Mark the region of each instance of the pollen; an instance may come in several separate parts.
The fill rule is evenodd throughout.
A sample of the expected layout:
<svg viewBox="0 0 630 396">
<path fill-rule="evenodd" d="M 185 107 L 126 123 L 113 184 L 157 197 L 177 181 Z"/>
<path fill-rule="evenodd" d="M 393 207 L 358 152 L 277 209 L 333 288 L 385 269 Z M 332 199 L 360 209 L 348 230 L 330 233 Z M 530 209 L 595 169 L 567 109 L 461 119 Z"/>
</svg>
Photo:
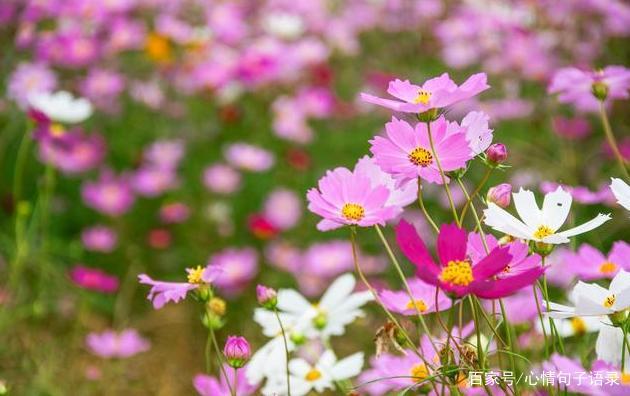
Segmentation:
<svg viewBox="0 0 630 396">
<path fill-rule="evenodd" d="M 426 167 L 433 163 L 433 156 L 431 152 L 421 147 L 416 147 L 410 154 L 409 152 L 408 158 L 410 162 L 417 166 Z"/>
<path fill-rule="evenodd" d="M 554 230 L 553 230 L 549 227 L 545 225 L 542 225 L 538 227 L 538 228 L 534 233 L 533 235 L 535 239 L 541 240 L 546 237 L 554 234 Z"/>
<path fill-rule="evenodd" d="M 350 221 L 359 221 L 363 219 L 365 215 L 365 211 L 364 207 L 358 204 L 352 203 L 346 203 L 342 209 L 342 213 L 343 217 Z"/>
<path fill-rule="evenodd" d="M 470 284 L 473 280 L 472 269 L 471 264 L 467 261 L 456 260 L 448 262 L 446 267 L 443 268 L 439 278 L 441 281 L 449 283 L 453 285 L 460 286 L 466 286 Z"/>
<path fill-rule="evenodd" d="M 611 274 L 615 272 L 616 272 L 617 268 L 618 268 L 616 264 L 612 262 L 608 261 L 603 263 L 599 266 L 599 271 L 604 274 Z"/>
<path fill-rule="evenodd" d="M 615 304 L 616 300 L 616 296 L 613 294 L 609 295 L 611 296 L 606 297 L 604 301 L 603 306 L 607 308 L 610 308 Z"/>
<path fill-rule="evenodd" d="M 310 369 L 305 376 L 305 379 L 310 382 L 316 381 L 317 380 L 321 378 L 322 376 L 321 372 L 315 368 Z"/>
<path fill-rule="evenodd" d="M 203 283 L 203 279 L 202 278 L 205 268 L 201 266 L 197 266 L 197 267 L 189 269 L 187 269 L 188 275 L 187 277 L 188 283 L 193 284 L 199 284 Z"/>
<path fill-rule="evenodd" d="M 410 368 L 410 373 L 413 381 L 416 382 L 420 382 L 427 378 L 429 374 L 428 370 L 425 364 L 419 363 Z"/>
<path fill-rule="evenodd" d="M 427 306 L 423 299 L 416 299 L 415 300 L 411 300 L 407 303 L 406 308 L 407 309 L 412 309 L 420 312 L 424 312 L 427 310 Z"/>
<path fill-rule="evenodd" d="M 416 97 L 413 101 L 414 104 L 421 104 L 426 105 L 428 104 L 430 100 L 432 95 L 431 92 L 421 89 L 419 89 Z"/>
<path fill-rule="evenodd" d="M 578 317 L 575 317 L 571 319 L 571 326 L 575 334 L 585 334 L 586 332 L 586 325 L 583 319 L 582 319 Z"/>
</svg>

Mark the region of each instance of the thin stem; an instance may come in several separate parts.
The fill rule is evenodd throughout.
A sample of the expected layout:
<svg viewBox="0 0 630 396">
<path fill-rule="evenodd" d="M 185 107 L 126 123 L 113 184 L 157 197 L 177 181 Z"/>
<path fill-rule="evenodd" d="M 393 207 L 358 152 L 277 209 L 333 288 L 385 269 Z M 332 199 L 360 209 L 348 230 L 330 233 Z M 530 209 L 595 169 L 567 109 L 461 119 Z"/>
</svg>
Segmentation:
<svg viewBox="0 0 630 396">
<path fill-rule="evenodd" d="M 548 345 L 547 334 L 544 323 L 544 319 L 542 313 L 541 307 L 536 288 L 536 286 L 534 283 L 533 288 L 533 292 L 537 310 L 538 316 L 541 323 L 542 330 L 544 339 L 544 353 L 545 359 L 549 357 Z"/>
<path fill-rule="evenodd" d="M 480 218 L 479 218 L 473 203 L 471 202 L 473 198 L 469 195 L 465 186 L 460 178 L 457 178 L 457 181 L 464 194 L 471 206 L 477 228 L 480 234 L 482 243 L 486 254 L 489 254 L 489 249 L 483 229 Z M 463 220 L 463 216 L 460 218 Z"/>
<path fill-rule="evenodd" d="M 236 392 L 238 384 L 238 377 L 237 372 L 238 368 L 234 367 L 234 381 L 232 389 L 231 387 L 232 395 L 233 396 L 238 396 Z"/>
<path fill-rule="evenodd" d="M 509 324 L 504 304 L 502 299 L 499 299 L 499 303 L 501 312 L 505 325 L 506 336 L 507 346 L 508 350 L 513 353 L 508 354 L 509 356 L 510 364 L 512 372 L 516 375 L 516 365 L 513 354 L 517 352 L 513 350 L 512 335 L 512 326 Z M 517 396 L 520 393 L 517 386 L 514 386 L 514 391 Z"/>
<path fill-rule="evenodd" d="M 460 219 L 464 220 L 468 208 L 471 204 L 473 200 L 479 193 L 489 178 L 493 169 L 489 166 L 484 175 L 472 194 L 468 197 L 460 215 Z"/>
<path fill-rule="evenodd" d="M 625 372 L 625 359 L 626 351 L 628 343 L 627 338 L 627 326 L 625 322 L 622 327 L 623 337 L 622 345 L 621 364 L 621 374 L 623 375 Z"/>
<path fill-rule="evenodd" d="M 217 356 L 217 361 L 218 359 L 220 369 L 225 379 L 231 394 L 234 395 L 232 387 L 228 376 L 223 364 L 223 355 L 221 351 L 217 342 L 214 330 L 210 325 L 209 328 L 209 332 L 210 338 L 215 349 Z"/>
<path fill-rule="evenodd" d="M 555 345 L 557 340 L 560 353 L 564 354 L 564 348 L 563 344 L 562 339 L 558 333 L 557 329 L 555 325 L 555 321 L 549 316 L 549 322 L 552 339 L 552 346 L 555 351 Z M 548 293 L 546 277 L 544 274 L 542 277 L 542 288 L 543 296 L 545 300 L 547 313 L 551 311 L 550 306 L 550 301 Z M 545 267 L 545 258 L 543 255 L 542 260 L 542 266 Z"/>
<path fill-rule="evenodd" d="M 274 308 L 274 312 L 280 326 L 281 332 L 283 339 L 285 352 L 286 364 L 287 391 L 287 396 L 291 396 L 290 378 L 289 365 L 289 358 L 290 354 L 289 350 L 285 331 L 277 309 L 278 308 Z"/>
<path fill-rule="evenodd" d="M 621 169 L 623 174 L 627 180 L 630 179 L 630 174 L 629 174 L 625 164 L 625 160 L 618 147 L 618 145 L 610 124 L 603 101 L 600 101 L 600 115 L 602 122 L 606 138 L 608 143 L 612 150 Z"/>
<path fill-rule="evenodd" d="M 454 202 L 451 192 L 446 179 L 446 176 L 441 165 L 439 158 L 436 151 L 431 131 L 431 123 L 427 121 L 427 129 L 430 146 L 444 186 L 454 219 L 458 226 L 461 225 Z"/>
<path fill-rule="evenodd" d="M 439 229 L 436 224 L 432 218 L 429 214 L 425 206 L 423 198 L 422 185 L 421 180 L 422 179 L 418 178 L 418 202 L 419 206 L 423 213 L 425 217 L 432 227 L 437 234 L 439 231 Z"/>
</svg>

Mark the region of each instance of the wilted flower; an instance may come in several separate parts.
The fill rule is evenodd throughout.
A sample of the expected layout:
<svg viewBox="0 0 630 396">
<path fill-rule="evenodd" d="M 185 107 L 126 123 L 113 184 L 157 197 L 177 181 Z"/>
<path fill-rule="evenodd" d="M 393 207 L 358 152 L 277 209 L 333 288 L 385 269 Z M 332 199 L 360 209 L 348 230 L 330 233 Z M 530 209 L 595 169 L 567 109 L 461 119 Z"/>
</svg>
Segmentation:
<svg viewBox="0 0 630 396">
<path fill-rule="evenodd" d="M 248 342 L 244 337 L 234 336 L 228 336 L 227 340 L 224 347 L 223 353 L 226 358 L 229 365 L 234 368 L 242 368 L 245 364 L 250 358 L 251 354 L 250 346 Z"/>
<path fill-rule="evenodd" d="M 137 331 L 133 329 L 127 329 L 120 332 L 116 332 L 112 330 L 107 330 L 100 333 L 90 333 L 86 338 L 85 342 L 90 351 L 94 354 L 104 358 L 127 358 L 150 349 L 150 343 L 139 335 Z"/>
<path fill-rule="evenodd" d="M 69 274 L 72 281 L 78 286 L 90 290 L 92 290 L 104 293 L 114 293 L 118 289 L 119 283 L 117 276 L 110 275 L 99 269 L 91 268 L 80 265 L 76 265 L 71 270 Z"/>
<path fill-rule="evenodd" d="M 556 232 L 567 219 L 571 207 L 572 199 L 570 194 L 559 187 L 556 191 L 546 194 L 544 200 L 542 210 L 538 206 L 534 195 L 531 191 L 522 189 L 517 193 L 513 193 L 514 203 L 521 220 L 516 218 L 492 202 L 488 202 L 488 208 L 484 210 L 484 222 L 496 230 L 517 238 L 550 244 L 559 244 L 569 242 L 569 237 L 587 232 L 599 226 L 610 219 L 610 215 L 600 214 L 595 218 L 579 226 L 560 232 Z"/>
<path fill-rule="evenodd" d="M 502 208 L 506 208 L 510 205 L 512 192 L 512 186 L 507 183 L 503 183 L 496 186 L 492 187 L 488 190 L 486 198 L 487 202 L 491 202 Z"/>
</svg>

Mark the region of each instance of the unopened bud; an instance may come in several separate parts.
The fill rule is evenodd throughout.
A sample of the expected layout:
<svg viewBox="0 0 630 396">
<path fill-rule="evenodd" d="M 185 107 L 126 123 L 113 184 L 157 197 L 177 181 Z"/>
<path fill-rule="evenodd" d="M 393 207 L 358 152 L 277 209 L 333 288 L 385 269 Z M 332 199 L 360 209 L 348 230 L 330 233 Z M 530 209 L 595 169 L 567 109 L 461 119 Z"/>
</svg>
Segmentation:
<svg viewBox="0 0 630 396">
<path fill-rule="evenodd" d="M 497 143 L 490 145 L 486 151 L 487 158 L 490 163 L 496 165 L 504 162 L 507 158 L 508 154 L 507 149 L 505 145 L 501 143 Z"/>
<path fill-rule="evenodd" d="M 277 293 L 274 289 L 267 287 L 263 285 L 257 285 L 256 290 L 257 300 L 260 305 L 267 309 L 272 310 L 276 308 L 277 304 Z"/>
<path fill-rule="evenodd" d="M 592 94 L 598 99 L 601 101 L 607 100 L 606 99 L 608 95 L 609 89 L 607 84 L 601 81 L 598 81 L 593 83 L 591 89 Z"/>
<path fill-rule="evenodd" d="M 299 332 L 293 332 L 290 336 L 290 338 L 293 343 L 297 345 L 301 345 L 305 343 L 306 339 L 305 335 Z"/>
<path fill-rule="evenodd" d="M 507 208 L 510 204 L 511 201 L 512 187 L 509 183 L 502 183 L 489 189 L 486 198 L 487 202 L 491 202 L 502 208 Z"/>
<path fill-rule="evenodd" d="M 223 352 L 226 358 L 229 365 L 234 368 L 240 368 L 244 366 L 246 362 L 250 359 L 251 353 L 250 345 L 244 337 L 234 336 L 229 336 L 225 344 Z"/>
<path fill-rule="evenodd" d="M 226 303 L 223 299 L 216 297 L 214 297 L 209 300 L 208 305 L 208 309 L 214 314 L 218 316 L 224 316 L 226 311 Z"/>
<path fill-rule="evenodd" d="M 315 327 L 319 330 L 321 330 L 325 328 L 328 322 L 327 321 L 327 317 L 325 313 L 324 313 L 319 312 L 318 315 L 313 318 L 313 323 Z"/>
</svg>

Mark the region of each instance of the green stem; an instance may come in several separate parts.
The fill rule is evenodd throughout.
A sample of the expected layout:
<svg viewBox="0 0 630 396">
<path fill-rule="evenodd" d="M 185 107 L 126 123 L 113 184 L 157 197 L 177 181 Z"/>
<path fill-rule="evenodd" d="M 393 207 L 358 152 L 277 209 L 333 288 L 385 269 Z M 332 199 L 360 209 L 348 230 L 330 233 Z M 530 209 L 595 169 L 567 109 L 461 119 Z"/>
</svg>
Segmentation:
<svg viewBox="0 0 630 396">
<path fill-rule="evenodd" d="M 628 345 L 627 336 L 627 327 L 625 322 L 622 327 L 623 337 L 622 345 L 621 364 L 621 370 L 622 376 L 625 372 L 625 360 L 626 350 Z"/>
<path fill-rule="evenodd" d="M 470 196 L 467 196 L 467 200 L 463 207 L 462 211 L 459 218 L 463 221 L 469 207 L 472 203 L 472 201 L 477 195 L 481 190 L 489 178 L 493 169 L 489 167 L 486 171 L 480 182 L 476 188 Z"/>
<path fill-rule="evenodd" d="M 427 121 L 427 129 L 430 146 L 443 183 L 451 209 L 453 216 L 453 218 L 458 226 L 462 226 L 461 225 L 454 202 L 451 192 L 446 179 L 446 176 L 441 165 L 439 158 L 436 151 L 431 131 L 431 123 Z"/>
<path fill-rule="evenodd" d="M 215 351 L 221 372 L 226 380 L 227 385 L 230 391 L 230 394 L 235 395 L 233 388 L 231 384 L 223 363 L 223 355 L 216 339 L 216 336 L 213 328 L 209 325 L 209 332 L 210 338 L 215 349 Z"/>
<path fill-rule="evenodd" d="M 238 384 L 238 379 L 237 370 L 238 370 L 235 366 L 234 368 L 234 379 L 233 388 L 231 389 L 232 393 L 233 391 L 232 396 L 238 396 L 236 392 Z"/>
<path fill-rule="evenodd" d="M 289 350 L 285 331 L 277 309 L 278 308 L 274 308 L 274 312 L 277 319 L 280 327 L 284 345 L 286 362 L 286 368 L 287 390 L 287 396 L 291 396 L 290 378 L 289 365 L 289 358 L 290 354 Z"/>
<path fill-rule="evenodd" d="M 432 218 L 429 214 L 425 206 L 423 198 L 422 185 L 421 180 L 422 179 L 418 178 L 418 194 L 417 192 L 419 206 L 423 213 L 425 217 L 432 227 L 437 234 L 439 231 L 439 229 L 436 224 Z"/>
<path fill-rule="evenodd" d="M 549 357 L 548 339 L 544 321 L 544 318 L 542 313 L 541 306 L 536 289 L 536 285 L 534 283 L 533 288 L 533 292 L 536 305 L 537 309 L 538 316 L 541 323 L 542 330 L 544 339 L 544 355 L 546 359 Z"/>
<path fill-rule="evenodd" d="M 552 347 L 555 351 L 555 347 L 556 341 L 558 344 L 559 352 L 564 354 L 564 348 L 563 344 L 562 339 L 558 333 L 557 329 L 555 325 L 555 321 L 549 315 L 549 322 L 552 340 Z M 550 306 L 550 301 L 548 293 L 547 282 L 546 277 L 547 276 L 543 275 L 542 280 L 542 286 L 543 296 L 545 300 L 547 313 L 551 311 Z M 543 255 L 542 262 L 542 266 L 545 267 L 545 258 Z"/>
<path fill-rule="evenodd" d="M 625 160 L 618 147 L 618 145 L 610 124 L 603 101 L 600 101 L 600 115 L 602 122 L 606 138 L 615 156 L 619 166 L 627 180 L 630 180 L 630 174 L 629 174 L 625 164 Z"/>
</svg>

